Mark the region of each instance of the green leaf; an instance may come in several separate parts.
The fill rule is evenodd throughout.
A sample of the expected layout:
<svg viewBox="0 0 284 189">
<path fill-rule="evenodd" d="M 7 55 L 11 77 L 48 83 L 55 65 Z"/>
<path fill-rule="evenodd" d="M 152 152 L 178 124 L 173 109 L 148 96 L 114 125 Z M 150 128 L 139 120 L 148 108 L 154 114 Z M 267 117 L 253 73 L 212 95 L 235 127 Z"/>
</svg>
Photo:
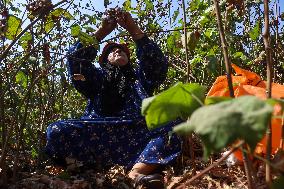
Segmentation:
<svg viewBox="0 0 284 189">
<path fill-rule="evenodd" d="M 72 26 L 71 27 L 71 36 L 76 37 L 78 36 L 81 30 L 80 26 L 77 24 Z"/>
<path fill-rule="evenodd" d="M 57 177 L 64 180 L 67 180 L 71 178 L 70 174 L 66 171 L 64 171 L 60 173 Z"/>
<path fill-rule="evenodd" d="M 205 94 L 206 88 L 197 84 L 186 84 L 178 83 L 170 88 L 155 96 L 148 98 L 144 99 L 142 103 L 142 114 L 145 116 L 147 125 L 149 129 L 154 129 L 178 118 L 187 119 L 195 110 L 201 106 L 205 98 Z"/>
<path fill-rule="evenodd" d="M 36 57 L 32 56 L 31 55 L 28 59 L 29 62 L 32 63 L 36 63 L 37 59 Z"/>
<path fill-rule="evenodd" d="M 34 147 L 31 149 L 31 154 L 33 159 L 34 158 L 38 157 L 38 153 L 36 149 Z"/>
<path fill-rule="evenodd" d="M 105 9 L 110 3 L 109 0 L 104 0 L 104 5 Z"/>
<path fill-rule="evenodd" d="M 206 24 L 211 21 L 207 16 L 201 16 L 199 20 L 198 19 L 198 24 L 199 22 L 202 27 L 206 25 L 204 24 Z"/>
<path fill-rule="evenodd" d="M 283 112 L 281 116 L 279 115 L 280 116 L 275 116 L 274 114 L 273 118 L 275 118 L 284 119 L 284 111 L 283 113 L 284 107 L 284 100 L 282 99 L 277 99 L 269 98 L 271 99 L 266 99 L 266 103 L 272 106 L 273 107 L 276 105 L 280 105 L 282 110 L 281 112 Z"/>
<path fill-rule="evenodd" d="M 204 157 L 207 158 L 213 152 L 218 152 L 225 147 L 233 143 L 238 139 L 242 139 L 246 141 L 252 150 L 254 149 L 256 145 L 263 137 L 268 124 L 271 119 L 273 108 L 265 102 L 253 96 L 243 96 L 232 100 L 221 102 L 217 104 L 202 107 L 195 111 L 188 122 L 183 123 L 175 127 L 174 131 L 181 135 L 187 135 L 192 132 L 198 133 L 204 145 Z"/>
<path fill-rule="evenodd" d="M 259 38 L 260 34 L 260 23 L 258 20 L 255 25 L 251 31 L 249 33 L 250 38 L 254 41 L 255 41 Z"/>
<path fill-rule="evenodd" d="M 207 97 L 205 100 L 205 105 L 210 105 L 219 103 L 225 101 L 233 99 L 230 97 Z"/>
<path fill-rule="evenodd" d="M 233 54 L 233 58 L 239 58 L 244 61 L 248 58 L 243 54 L 245 53 L 242 52 L 237 52 Z"/>
<path fill-rule="evenodd" d="M 178 40 L 179 42 L 181 38 L 181 36 L 180 32 L 176 31 L 174 32 L 170 35 L 168 36 L 167 41 L 167 46 L 168 50 L 174 53 L 176 53 L 180 52 L 180 50 L 177 46 L 176 44 Z"/>
<path fill-rule="evenodd" d="M 217 76 L 217 72 L 218 58 L 217 60 L 216 56 L 210 55 L 206 57 L 206 58 L 208 62 L 208 66 L 207 66 L 210 72 L 216 74 Z"/>
<path fill-rule="evenodd" d="M 144 1 L 146 5 L 146 10 L 149 11 L 154 10 L 154 5 L 152 1 L 150 0 L 146 0 Z"/>
<path fill-rule="evenodd" d="M 130 11 L 131 9 L 131 0 L 125 0 L 123 4 L 123 7 L 125 11 Z"/>
<path fill-rule="evenodd" d="M 49 14 L 46 19 L 44 27 L 46 33 L 47 33 L 54 27 L 54 23 L 57 22 L 59 22 L 62 17 L 68 20 L 71 20 L 75 18 L 66 10 L 62 8 L 58 8 L 56 9 L 49 13 Z"/>
<path fill-rule="evenodd" d="M 46 23 L 44 25 L 44 29 L 47 34 L 52 28 L 53 30 L 54 24 L 54 22 L 51 16 L 52 15 L 49 15 L 44 23 Z"/>
<path fill-rule="evenodd" d="M 62 17 L 68 20 L 70 20 L 74 19 L 74 18 L 71 13 L 69 13 L 66 9 L 60 8 L 58 8 L 56 9 L 50 13 L 52 16 L 57 17 Z"/>
<path fill-rule="evenodd" d="M 244 55 L 243 52 L 237 52 L 233 54 L 233 57 L 236 58 L 242 57 Z"/>
<path fill-rule="evenodd" d="M 26 74 L 22 71 L 19 71 L 16 76 L 16 83 L 21 84 L 25 89 L 27 86 L 28 78 Z"/>
<path fill-rule="evenodd" d="M 99 49 L 99 44 L 96 38 L 84 32 L 80 31 L 78 37 L 80 41 L 83 45 L 83 46 L 87 47 L 85 46 L 94 46 L 98 51 Z"/>
<path fill-rule="evenodd" d="M 12 40 L 15 39 L 16 36 L 22 31 L 21 26 L 22 19 L 21 21 L 21 19 L 16 17 L 17 16 L 9 15 L 7 23 L 7 29 L 5 33 L 5 37 L 8 39 Z"/>
<path fill-rule="evenodd" d="M 196 64 L 201 62 L 202 61 L 202 57 L 198 54 L 194 56 L 193 59 L 190 60 L 190 64 L 193 66 L 197 65 Z"/>
<path fill-rule="evenodd" d="M 26 32 L 19 40 L 19 42 L 23 49 L 26 49 L 28 45 L 28 42 L 32 40 L 32 35 L 28 32 Z"/>
<path fill-rule="evenodd" d="M 272 106 L 277 105 L 275 104 L 280 104 L 283 109 L 284 109 L 284 100 L 283 99 L 279 99 L 269 98 L 271 99 L 267 99 L 266 102 Z"/>
<path fill-rule="evenodd" d="M 204 33 L 205 36 L 210 39 L 211 38 L 215 31 L 212 29 L 207 29 Z"/>
<path fill-rule="evenodd" d="M 175 9 L 172 19 L 172 23 L 174 23 L 176 20 L 180 12 L 179 7 L 176 11 Z"/>
<path fill-rule="evenodd" d="M 282 175 L 281 177 L 276 179 L 276 180 L 273 181 L 271 188 L 274 189 L 283 189 L 284 183 L 284 176 Z"/>
<path fill-rule="evenodd" d="M 279 16 L 281 19 L 281 21 L 284 21 L 284 11 L 283 14 L 282 12 L 280 16 Z"/>
<path fill-rule="evenodd" d="M 84 28 L 87 33 L 91 32 L 95 32 L 97 31 L 93 28 L 88 26 L 83 26 L 83 30 Z"/>
</svg>

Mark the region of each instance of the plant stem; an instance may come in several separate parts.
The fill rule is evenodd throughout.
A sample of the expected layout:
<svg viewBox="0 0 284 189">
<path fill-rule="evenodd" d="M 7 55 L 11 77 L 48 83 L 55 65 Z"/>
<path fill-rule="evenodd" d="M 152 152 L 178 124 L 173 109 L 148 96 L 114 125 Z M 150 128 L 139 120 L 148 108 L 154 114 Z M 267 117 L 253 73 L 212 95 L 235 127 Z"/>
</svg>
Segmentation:
<svg viewBox="0 0 284 189">
<path fill-rule="evenodd" d="M 187 37 L 186 22 L 187 24 L 186 19 L 186 15 L 185 0 L 182 0 L 183 17 L 183 25 L 184 23 L 183 29 L 184 33 L 185 47 L 185 55 L 187 67 L 187 82 L 189 82 L 190 66 L 188 59 L 188 54 Z"/>
<path fill-rule="evenodd" d="M 281 120 L 281 138 L 280 143 L 280 147 L 283 151 L 284 143 L 284 110 L 282 110 L 283 112 Z"/>
<path fill-rule="evenodd" d="M 271 98 L 272 77 L 272 50 L 270 45 L 270 41 L 269 22 L 269 4 L 268 0 L 264 0 L 264 15 L 265 21 L 263 37 L 265 48 L 266 55 L 267 69 L 267 79 L 266 94 L 267 98 Z M 269 163 L 271 159 L 270 156 L 271 152 L 272 134 L 271 125 L 271 121 L 268 125 L 267 134 L 267 139 L 266 154 L 266 158 Z M 266 181 L 270 186 L 271 182 L 271 168 L 269 164 L 266 164 Z"/>
<path fill-rule="evenodd" d="M 187 39 L 186 18 L 186 13 L 185 0 L 182 0 L 183 18 L 183 29 L 184 33 L 185 47 L 185 56 L 187 68 L 187 82 L 190 82 L 189 76 L 191 71 L 190 70 L 190 66 L 188 58 L 188 48 L 187 43 L 188 43 Z M 193 134 L 190 134 L 188 138 L 187 139 L 188 141 L 190 154 L 192 161 L 193 171 L 192 169 L 194 176 L 196 173 L 195 156 L 193 146 Z"/>
<path fill-rule="evenodd" d="M 248 183 L 248 188 L 250 189 L 254 189 L 254 182 L 253 182 L 251 173 L 252 173 L 250 161 L 248 157 L 248 154 L 244 152 L 243 147 L 245 150 L 246 148 L 247 150 L 246 145 L 244 145 L 240 148 L 242 149 L 243 161 L 244 161 L 245 173 L 247 177 Z"/>
<path fill-rule="evenodd" d="M 225 37 L 224 31 L 222 23 L 222 19 L 220 9 L 219 2 L 218 0 L 214 0 L 215 7 L 217 20 L 218 26 L 219 31 L 222 45 L 222 49 L 225 63 L 226 67 L 226 72 L 228 84 L 230 95 L 233 99 L 234 95 L 234 93 L 233 89 L 231 73 L 232 73 L 231 68 L 231 64 L 228 53 L 227 43 Z"/>
<path fill-rule="evenodd" d="M 234 97 L 234 92 L 232 83 L 231 70 L 231 64 L 230 59 L 228 53 L 227 41 L 226 40 L 222 23 L 222 20 L 220 8 L 218 0 L 214 0 L 215 7 L 217 20 L 218 26 L 219 31 L 222 45 L 222 49 L 225 63 L 226 67 L 226 72 L 228 84 L 230 95 L 233 99 Z M 244 161 L 248 183 L 248 187 L 251 189 L 253 188 L 251 173 L 251 171 L 249 165 L 248 158 L 245 156 L 247 155 L 243 153 L 244 157 Z"/>
<path fill-rule="evenodd" d="M 278 26 L 279 20 L 279 13 L 278 9 L 279 7 L 278 3 L 279 4 L 279 0 L 278 1 L 276 0 L 275 1 L 275 5 L 274 3 L 275 9 L 275 13 L 274 18 L 275 16 L 276 26 L 274 22 L 274 24 L 276 28 L 275 33 L 275 49 L 279 48 L 278 47 L 279 45 L 278 46 L 279 42 L 279 24 Z M 275 65 L 278 65 L 279 60 L 278 57 L 279 56 L 277 52 L 277 51 L 276 49 L 275 55 L 275 61 L 274 59 Z M 274 74 L 272 74 L 276 77 L 273 78 L 273 81 L 274 83 L 276 78 L 277 80 L 277 73 L 276 75 L 277 69 L 274 69 Z"/>
<path fill-rule="evenodd" d="M 1 148 L 3 149 L 5 141 L 6 135 L 6 130 L 4 118 L 5 113 L 4 104 L 4 100 L 3 83 L 2 70 L 0 70 L 0 128 L 2 129 L 1 144 Z"/>
</svg>

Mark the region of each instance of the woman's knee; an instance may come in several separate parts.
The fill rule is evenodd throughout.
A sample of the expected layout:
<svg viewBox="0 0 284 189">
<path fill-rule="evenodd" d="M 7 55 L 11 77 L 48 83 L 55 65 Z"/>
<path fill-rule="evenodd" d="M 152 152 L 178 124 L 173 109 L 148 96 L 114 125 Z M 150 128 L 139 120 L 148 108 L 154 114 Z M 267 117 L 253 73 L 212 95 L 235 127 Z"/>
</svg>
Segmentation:
<svg viewBox="0 0 284 189">
<path fill-rule="evenodd" d="M 51 124 L 48 126 L 46 131 L 47 135 L 47 141 L 55 139 L 55 140 L 64 133 L 64 123 L 63 125 L 62 121 L 57 121 L 59 122 L 55 122 Z"/>
</svg>

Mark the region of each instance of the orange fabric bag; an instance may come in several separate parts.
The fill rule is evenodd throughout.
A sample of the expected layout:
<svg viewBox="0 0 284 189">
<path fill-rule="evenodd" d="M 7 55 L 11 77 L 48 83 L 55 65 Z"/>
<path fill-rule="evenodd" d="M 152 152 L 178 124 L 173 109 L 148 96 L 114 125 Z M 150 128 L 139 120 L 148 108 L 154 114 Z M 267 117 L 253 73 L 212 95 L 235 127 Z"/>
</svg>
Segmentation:
<svg viewBox="0 0 284 189">
<path fill-rule="evenodd" d="M 266 99 L 266 81 L 263 81 L 260 76 L 255 73 L 240 68 L 232 63 L 232 66 L 238 76 L 232 76 L 233 88 L 235 97 L 246 95 L 253 95 L 258 97 L 262 99 Z M 216 80 L 209 91 L 207 96 L 230 96 L 226 76 L 219 76 Z M 282 131 L 282 127 L 283 127 L 281 118 L 272 118 L 272 152 L 274 155 L 280 147 L 280 143 Z M 284 85 L 279 84 L 275 83 L 272 83 L 272 98 L 280 99 L 284 98 Z M 256 150 L 258 154 L 266 154 L 266 135 L 258 144 Z M 274 111 L 273 116 L 283 116 L 283 111 L 279 104 L 274 106 Z M 242 156 L 239 150 L 234 155 L 240 160 L 242 160 Z"/>
</svg>

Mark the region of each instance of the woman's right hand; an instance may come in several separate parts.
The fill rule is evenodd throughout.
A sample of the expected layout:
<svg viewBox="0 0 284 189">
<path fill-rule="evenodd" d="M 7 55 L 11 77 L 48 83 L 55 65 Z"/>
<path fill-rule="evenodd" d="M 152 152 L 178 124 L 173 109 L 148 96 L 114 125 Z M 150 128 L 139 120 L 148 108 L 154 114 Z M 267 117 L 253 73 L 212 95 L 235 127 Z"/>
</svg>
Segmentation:
<svg viewBox="0 0 284 189">
<path fill-rule="evenodd" d="M 108 10 L 104 13 L 104 16 L 102 20 L 102 24 L 100 28 L 99 28 L 95 34 L 95 36 L 99 42 L 100 41 L 103 39 L 114 30 L 117 26 L 117 22 L 115 17 L 113 16 L 114 14 L 112 9 Z"/>
<path fill-rule="evenodd" d="M 133 39 L 136 40 L 142 38 L 144 35 L 142 31 L 135 22 L 130 13 L 122 10 L 123 9 L 117 9 L 116 14 L 117 23 L 122 27 L 126 29 L 132 36 Z"/>
<path fill-rule="evenodd" d="M 104 14 L 105 14 L 102 21 L 102 28 L 107 32 L 111 33 L 117 26 L 117 22 L 115 16 L 115 11 L 116 10 L 111 9 L 107 10 Z"/>
</svg>

